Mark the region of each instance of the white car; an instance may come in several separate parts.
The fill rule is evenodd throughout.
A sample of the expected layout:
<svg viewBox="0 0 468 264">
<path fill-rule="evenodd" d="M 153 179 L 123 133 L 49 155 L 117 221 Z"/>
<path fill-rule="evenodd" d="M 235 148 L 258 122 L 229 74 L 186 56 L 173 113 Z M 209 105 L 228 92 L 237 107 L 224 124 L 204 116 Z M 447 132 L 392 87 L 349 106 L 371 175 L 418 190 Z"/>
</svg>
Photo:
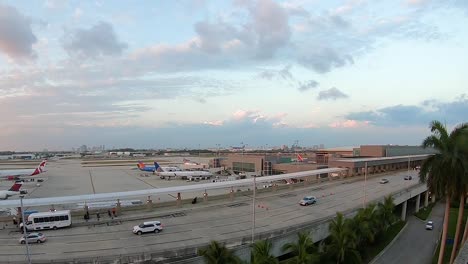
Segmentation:
<svg viewBox="0 0 468 264">
<path fill-rule="evenodd" d="M 380 184 L 385 184 L 389 182 L 389 180 L 384 178 L 380 180 Z"/>
<path fill-rule="evenodd" d="M 163 230 L 163 227 L 160 221 L 149 221 L 133 227 L 133 233 L 136 234 L 141 235 L 142 233 L 146 233 L 153 232 L 158 233 Z"/>
<path fill-rule="evenodd" d="M 426 224 L 426 230 L 433 230 L 433 225 L 434 227 L 433 222 L 434 221 L 428 221 Z"/>
</svg>

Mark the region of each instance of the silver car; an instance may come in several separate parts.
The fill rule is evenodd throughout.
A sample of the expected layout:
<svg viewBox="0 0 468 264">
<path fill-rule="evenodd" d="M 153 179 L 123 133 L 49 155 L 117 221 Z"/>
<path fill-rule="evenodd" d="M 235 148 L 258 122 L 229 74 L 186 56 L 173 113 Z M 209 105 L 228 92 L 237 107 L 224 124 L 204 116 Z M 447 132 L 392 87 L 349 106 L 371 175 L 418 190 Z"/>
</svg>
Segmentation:
<svg viewBox="0 0 468 264">
<path fill-rule="evenodd" d="M 46 241 L 46 238 L 44 234 L 40 233 L 32 232 L 34 233 L 29 233 L 27 236 L 27 242 L 30 243 L 42 243 Z M 25 236 L 22 236 L 19 241 L 21 244 L 25 244 L 26 242 Z"/>
<path fill-rule="evenodd" d="M 307 196 L 305 197 L 301 200 L 300 200 L 299 204 L 305 206 L 309 205 L 314 204 L 317 202 L 317 198 L 314 196 Z"/>
<path fill-rule="evenodd" d="M 389 180 L 384 178 L 380 180 L 380 184 L 385 184 L 389 182 Z"/>
</svg>

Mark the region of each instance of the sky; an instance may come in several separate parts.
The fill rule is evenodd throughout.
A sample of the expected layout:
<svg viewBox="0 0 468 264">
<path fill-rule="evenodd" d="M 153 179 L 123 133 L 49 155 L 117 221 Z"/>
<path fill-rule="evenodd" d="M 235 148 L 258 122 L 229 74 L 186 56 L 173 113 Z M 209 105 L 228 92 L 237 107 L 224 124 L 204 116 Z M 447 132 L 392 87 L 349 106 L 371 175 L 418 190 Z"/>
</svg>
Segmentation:
<svg viewBox="0 0 468 264">
<path fill-rule="evenodd" d="M 430 132 L 428 127 L 430 120 L 440 120 L 450 129 L 462 122 L 467 122 L 468 112 L 468 0 L 401 0 L 381 1 L 359 0 L 288 0 L 284 1 L 262 0 L 205 1 L 200 0 L 148 1 L 0 0 L 0 150 L 66 150 L 85 144 L 89 146 L 148 148 L 198 148 L 239 146 L 264 147 L 298 144 L 302 146 L 324 145 L 328 147 L 376 144 L 419 145 Z"/>
</svg>

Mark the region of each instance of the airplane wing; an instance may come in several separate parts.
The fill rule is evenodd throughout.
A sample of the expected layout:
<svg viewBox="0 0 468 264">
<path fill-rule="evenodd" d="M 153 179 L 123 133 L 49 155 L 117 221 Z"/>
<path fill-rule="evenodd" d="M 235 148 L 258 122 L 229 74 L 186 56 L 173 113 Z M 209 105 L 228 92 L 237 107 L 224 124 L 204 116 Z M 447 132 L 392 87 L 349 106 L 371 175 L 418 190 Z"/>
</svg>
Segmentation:
<svg viewBox="0 0 468 264">
<path fill-rule="evenodd" d="M 105 200 L 113 200 L 152 195 L 172 194 L 179 193 L 217 189 L 227 188 L 239 186 L 248 186 L 253 184 L 253 178 L 248 179 L 199 184 L 161 188 L 121 192 L 106 193 L 79 195 L 55 197 L 23 199 L 23 206 L 40 206 L 58 204 L 70 204 L 82 202 L 87 202 Z M 256 183 L 268 182 L 311 176 L 328 173 L 334 173 L 348 170 L 345 168 L 328 168 L 326 169 L 322 169 L 292 173 L 261 177 L 256 177 Z M 0 201 L 0 208 L 7 208 L 20 207 L 20 199 Z"/>
</svg>

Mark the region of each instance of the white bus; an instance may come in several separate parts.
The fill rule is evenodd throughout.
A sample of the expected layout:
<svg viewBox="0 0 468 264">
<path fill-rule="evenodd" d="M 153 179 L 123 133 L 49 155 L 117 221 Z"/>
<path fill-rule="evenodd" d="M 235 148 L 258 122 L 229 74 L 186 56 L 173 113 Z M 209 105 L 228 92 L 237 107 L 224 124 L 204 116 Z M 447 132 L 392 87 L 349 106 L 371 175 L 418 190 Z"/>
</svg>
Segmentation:
<svg viewBox="0 0 468 264">
<path fill-rule="evenodd" d="M 26 227 L 28 231 L 36 230 L 51 229 L 55 229 L 59 228 L 68 227 L 72 225 L 70 210 L 64 210 L 62 211 L 43 212 L 37 213 L 33 213 L 29 215 L 27 220 Z M 23 224 L 20 224 L 21 229 Z"/>
</svg>

